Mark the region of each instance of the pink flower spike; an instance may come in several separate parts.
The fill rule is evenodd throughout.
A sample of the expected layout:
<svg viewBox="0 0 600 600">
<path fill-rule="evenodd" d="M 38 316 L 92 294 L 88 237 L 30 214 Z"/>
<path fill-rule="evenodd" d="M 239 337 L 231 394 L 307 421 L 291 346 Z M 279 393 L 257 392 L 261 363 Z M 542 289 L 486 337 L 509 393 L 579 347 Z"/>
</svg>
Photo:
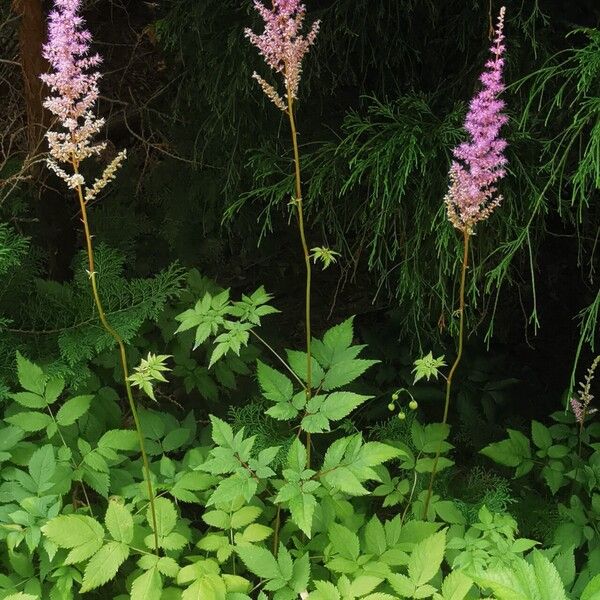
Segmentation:
<svg viewBox="0 0 600 600">
<path fill-rule="evenodd" d="M 491 52 L 494 57 L 486 62 L 486 69 L 480 77 L 482 88 L 471 101 L 464 125 L 470 139 L 453 150 L 454 159 L 450 169 L 450 187 L 445 197 L 448 219 L 459 230 L 471 233 L 475 224 L 486 219 L 500 203 L 503 198 L 497 194 L 496 182 L 505 176 L 507 161 L 503 153 L 508 143 L 499 136 L 501 128 L 509 118 L 502 112 L 506 104 L 498 98 L 505 88 L 503 81 L 504 54 L 505 50 L 503 29 L 504 25 L 505 8 L 501 7 Z"/>
<path fill-rule="evenodd" d="M 581 402 L 574 398 L 571 398 L 570 402 L 573 413 L 577 422 L 581 424 L 583 421 L 584 416 L 583 411 L 583 406 Z"/>
<path fill-rule="evenodd" d="M 48 41 L 43 48 L 43 54 L 50 64 L 51 72 L 40 76 L 50 90 L 50 95 L 45 99 L 44 106 L 58 118 L 61 131 L 49 131 L 46 136 L 49 144 L 50 156 L 47 162 L 50 169 L 65 181 L 70 188 L 76 189 L 85 185 L 84 177 L 77 172 L 69 175 L 58 163 L 70 163 L 76 172 L 80 162 L 91 156 L 100 154 L 105 149 L 106 143 L 94 143 L 94 137 L 102 128 L 104 120 L 96 116 L 93 110 L 99 96 L 98 83 L 101 74 L 93 69 L 101 63 L 99 55 L 90 53 L 91 34 L 85 27 L 84 21 L 80 15 L 82 0 L 54 0 L 54 10 L 49 14 L 48 31 Z M 112 178 L 126 155 L 122 151 L 90 189 L 84 190 L 87 200 L 92 199 Z"/>
<path fill-rule="evenodd" d="M 260 35 L 255 34 L 251 29 L 245 29 L 245 35 L 257 48 L 267 63 L 274 71 L 283 74 L 287 97 L 296 99 L 302 71 L 301 65 L 304 56 L 315 41 L 319 28 L 319 21 L 314 22 L 306 37 L 301 34 L 307 7 L 298 0 L 273 0 L 273 5 L 271 9 L 267 8 L 258 0 L 254 0 L 255 7 L 265 22 L 264 32 Z M 263 89 L 279 108 L 282 108 L 274 89 L 265 90 L 265 84 L 261 83 Z"/>
</svg>

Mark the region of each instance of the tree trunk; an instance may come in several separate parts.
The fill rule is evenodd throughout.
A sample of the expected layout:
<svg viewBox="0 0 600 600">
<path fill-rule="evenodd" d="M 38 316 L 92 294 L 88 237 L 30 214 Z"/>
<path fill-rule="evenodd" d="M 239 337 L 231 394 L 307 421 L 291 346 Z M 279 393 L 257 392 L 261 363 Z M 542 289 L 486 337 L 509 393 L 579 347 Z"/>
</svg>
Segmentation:
<svg viewBox="0 0 600 600">
<path fill-rule="evenodd" d="M 43 100 L 44 88 L 39 76 L 47 70 L 47 64 L 42 55 L 42 48 L 46 35 L 46 26 L 44 13 L 41 0 L 12 0 L 13 11 L 21 17 L 19 30 L 20 60 L 23 76 L 23 86 L 27 117 L 28 150 L 31 157 L 41 151 L 49 116 L 43 107 Z"/>
</svg>

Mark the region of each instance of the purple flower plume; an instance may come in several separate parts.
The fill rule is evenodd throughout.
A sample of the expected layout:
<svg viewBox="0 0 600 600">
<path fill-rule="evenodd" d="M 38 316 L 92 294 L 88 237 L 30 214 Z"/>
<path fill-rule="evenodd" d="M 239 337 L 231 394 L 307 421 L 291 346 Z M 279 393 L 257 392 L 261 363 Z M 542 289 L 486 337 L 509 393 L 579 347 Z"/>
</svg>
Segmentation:
<svg viewBox="0 0 600 600">
<path fill-rule="evenodd" d="M 306 37 L 301 34 L 307 7 L 298 0 L 273 0 L 271 9 L 267 8 L 258 0 L 254 0 L 255 7 L 265 22 L 265 28 L 262 34 L 258 35 L 249 29 L 244 30 L 247 38 L 257 47 L 267 63 L 274 71 L 283 75 L 286 91 L 286 98 L 296 99 L 301 75 L 301 64 L 304 56 L 315 41 L 319 28 L 319 21 L 314 22 Z M 256 73 L 252 75 L 258 81 L 265 93 L 277 107 L 284 111 L 287 110 L 286 104 L 276 90 Z"/>
<path fill-rule="evenodd" d="M 62 130 L 47 132 L 50 154 L 47 165 L 73 189 L 85 185 L 84 177 L 77 171 L 81 161 L 91 156 L 100 154 L 106 147 L 106 143 L 94 143 L 93 138 L 102 128 L 105 121 L 94 114 L 93 109 L 98 98 L 98 81 L 101 75 L 92 69 L 102 63 L 99 55 L 90 53 L 91 36 L 80 14 L 81 0 L 54 0 L 54 9 L 48 17 L 48 42 L 44 45 L 43 54 L 51 66 L 51 72 L 40 76 L 51 92 L 44 102 L 44 106 L 55 115 Z M 85 190 L 86 201 L 92 198 L 111 180 L 125 157 L 125 152 L 120 152 L 91 187 Z M 58 163 L 66 163 L 74 167 L 74 172 L 69 174 Z"/>
<path fill-rule="evenodd" d="M 492 57 L 486 64 L 486 69 L 480 77 L 482 88 L 471 101 L 464 126 L 470 137 L 469 141 L 461 144 L 453 150 L 454 159 L 450 171 L 450 187 L 445 199 L 449 220 L 459 230 L 470 233 L 477 222 L 485 220 L 500 203 L 503 198 L 496 193 L 495 183 L 505 175 L 505 166 L 507 162 L 504 153 L 507 144 L 505 140 L 499 136 L 501 127 L 509 120 L 503 112 L 505 103 L 498 97 L 505 88 L 503 81 L 504 54 L 505 50 L 503 29 L 504 25 L 505 8 L 501 7 L 493 45 L 491 49 Z"/>
</svg>

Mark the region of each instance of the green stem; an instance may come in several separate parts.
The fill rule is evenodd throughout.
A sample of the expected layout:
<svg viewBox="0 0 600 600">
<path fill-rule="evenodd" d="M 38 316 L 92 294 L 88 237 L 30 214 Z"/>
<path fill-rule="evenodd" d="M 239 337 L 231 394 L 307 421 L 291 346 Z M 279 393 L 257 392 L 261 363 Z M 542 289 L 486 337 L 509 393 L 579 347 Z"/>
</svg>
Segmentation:
<svg viewBox="0 0 600 600">
<path fill-rule="evenodd" d="M 462 358 L 464 341 L 464 324 L 466 277 L 468 266 L 468 257 L 469 249 L 470 233 L 466 228 L 463 232 L 463 256 L 460 286 L 459 309 L 459 328 L 458 349 L 456 358 L 451 368 L 446 381 L 446 390 L 444 410 L 442 424 L 446 425 L 448 417 L 453 377 Z M 423 520 L 426 520 L 439 460 L 441 452 L 441 439 L 436 452 L 424 507 L 423 516 Z"/>
<path fill-rule="evenodd" d="M 287 113 L 289 118 L 294 157 L 295 173 L 295 194 L 294 203 L 297 209 L 298 224 L 306 271 L 305 294 L 305 320 L 307 361 L 306 394 L 307 403 L 311 399 L 312 391 L 312 367 L 311 344 L 311 279 L 312 275 L 310 259 L 310 255 L 306 238 L 304 222 L 302 193 L 301 182 L 301 169 L 296 124 L 294 114 L 293 99 L 289 91 L 289 85 L 287 97 L 288 107 Z M 307 468 L 310 468 L 311 458 L 311 434 L 306 432 Z"/>
<path fill-rule="evenodd" d="M 89 275 L 93 297 L 98 313 L 99 320 L 106 331 L 111 335 L 118 345 L 126 393 L 135 425 L 143 463 L 144 477 L 146 481 L 155 543 L 155 554 L 159 554 L 159 546 L 156 514 L 153 489 L 151 482 L 149 460 L 145 449 L 144 438 L 136 403 L 133 397 L 129 377 L 125 345 L 121 337 L 108 321 L 106 317 L 98 289 L 96 278 L 94 251 L 87 213 L 87 209 L 81 186 L 77 186 L 77 191 L 85 237 L 89 268 Z M 78 162 L 72 161 L 74 172 L 78 174 Z"/>
</svg>

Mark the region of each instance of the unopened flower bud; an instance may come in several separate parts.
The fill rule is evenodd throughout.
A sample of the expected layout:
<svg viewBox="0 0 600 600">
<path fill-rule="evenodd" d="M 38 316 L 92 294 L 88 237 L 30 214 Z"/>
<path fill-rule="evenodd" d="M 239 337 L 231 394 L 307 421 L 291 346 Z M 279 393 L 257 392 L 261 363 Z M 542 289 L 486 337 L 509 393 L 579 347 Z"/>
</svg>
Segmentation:
<svg viewBox="0 0 600 600">
<path fill-rule="evenodd" d="M 390 403 L 388 404 L 388 408 L 390 411 L 394 411 L 395 409 L 395 405 L 394 403 Z"/>
<path fill-rule="evenodd" d="M 406 418 L 406 413 L 403 411 L 402 411 L 398 413 L 398 419 L 403 420 L 407 419 Z"/>
<path fill-rule="evenodd" d="M 409 407 L 411 410 L 415 410 L 418 408 L 418 404 L 417 401 L 413 400 L 409 403 Z"/>
<path fill-rule="evenodd" d="M 397 401 L 399 398 L 399 394 L 396 392 L 392 394 L 392 400 Z"/>
</svg>

